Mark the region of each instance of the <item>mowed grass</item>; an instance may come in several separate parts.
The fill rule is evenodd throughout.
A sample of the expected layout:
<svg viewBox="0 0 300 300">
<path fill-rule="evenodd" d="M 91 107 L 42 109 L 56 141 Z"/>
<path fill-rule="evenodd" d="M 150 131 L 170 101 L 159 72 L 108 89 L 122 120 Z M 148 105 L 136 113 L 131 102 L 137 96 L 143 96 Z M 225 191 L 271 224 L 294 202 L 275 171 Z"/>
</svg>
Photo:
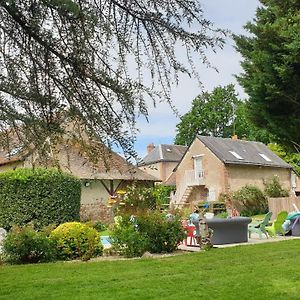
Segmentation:
<svg viewBox="0 0 300 300">
<path fill-rule="evenodd" d="M 156 259 L 151 258 L 145 259 L 114 261 L 51 263 L 47 264 L 31 265 L 5 266 L 0 267 L 0 299 L 140 299 L 279 299 L 300 299 L 300 240 L 293 240 L 266 244 L 217 249 L 200 253 L 189 253 L 172 257 Z"/>
</svg>

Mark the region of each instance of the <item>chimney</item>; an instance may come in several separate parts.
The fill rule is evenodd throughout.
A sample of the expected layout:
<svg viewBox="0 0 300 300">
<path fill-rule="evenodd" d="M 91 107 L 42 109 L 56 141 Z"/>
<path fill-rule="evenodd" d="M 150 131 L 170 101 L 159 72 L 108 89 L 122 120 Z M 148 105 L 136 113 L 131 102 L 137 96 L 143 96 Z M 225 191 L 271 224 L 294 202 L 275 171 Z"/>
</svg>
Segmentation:
<svg viewBox="0 0 300 300">
<path fill-rule="evenodd" d="M 149 144 L 147 146 L 147 153 L 149 153 L 153 150 L 154 150 L 155 147 L 153 143 Z"/>
<path fill-rule="evenodd" d="M 238 140 L 238 136 L 235 134 L 230 138 L 233 140 Z"/>
</svg>

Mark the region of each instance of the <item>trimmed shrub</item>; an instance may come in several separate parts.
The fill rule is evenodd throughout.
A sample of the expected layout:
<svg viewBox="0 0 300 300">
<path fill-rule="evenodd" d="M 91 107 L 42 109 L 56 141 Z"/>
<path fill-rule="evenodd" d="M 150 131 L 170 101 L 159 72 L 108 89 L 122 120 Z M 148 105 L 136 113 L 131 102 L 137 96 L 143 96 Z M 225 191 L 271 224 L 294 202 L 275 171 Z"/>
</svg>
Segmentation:
<svg viewBox="0 0 300 300">
<path fill-rule="evenodd" d="M 4 255 L 10 263 L 31 263 L 46 262 L 55 260 L 57 254 L 55 245 L 49 238 L 45 232 L 41 231 L 39 232 L 34 229 L 32 224 L 29 224 L 23 227 L 17 226 L 13 226 L 7 235 L 4 241 L 3 246 Z"/>
<path fill-rule="evenodd" d="M 242 215 L 246 216 L 266 213 L 268 210 L 268 206 L 267 199 L 263 192 L 258 188 L 254 186 L 246 185 L 239 190 L 233 193 L 232 194 L 232 198 L 234 205 Z"/>
<path fill-rule="evenodd" d="M 228 212 L 222 212 L 220 213 L 219 213 L 214 217 L 219 218 L 227 218 L 228 216 Z"/>
<path fill-rule="evenodd" d="M 79 220 L 81 188 L 80 180 L 73 176 L 54 169 L 46 169 L 42 168 L 30 169 L 23 168 L 5 172 L 0 174 L 0 227 L 7 229 L 11 228 L 13 224 L 22 225 L 32 222 L 38 229 L 49 224 L 58 224 L 70 221 Z"/>
<path fill-rule="evenodd" d="M 74 259 L 79 258 L 83 260 L 87 260 L 95 256 L 102 255 L 103 247 L 101 243 L 100 236 L 97 230 L 85 224 L 78 222 L 69 222 L 60 225 L 50 233 L 50 240 L 54 241 L 59 253 L 59 258 L 64 259 Z"/>
<path fill-rule="evenodd" d="M 278 176 L 274 176 L 270 178 L 265 182 L 265 187 L 264 191 L 267 196 L 276 198 L 279 197 L 288 197 L 289 195 L 288 191 L 282 187 L 281 182 L 280 184 L 279 178 Z"/>
</svg>

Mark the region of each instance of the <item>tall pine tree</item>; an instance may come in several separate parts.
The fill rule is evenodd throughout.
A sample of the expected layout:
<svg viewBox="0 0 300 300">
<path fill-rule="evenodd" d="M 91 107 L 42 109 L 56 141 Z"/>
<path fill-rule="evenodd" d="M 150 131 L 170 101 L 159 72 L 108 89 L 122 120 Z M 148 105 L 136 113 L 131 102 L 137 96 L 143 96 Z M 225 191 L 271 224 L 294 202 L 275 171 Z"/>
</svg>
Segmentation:
<svg viewBox="0 0 300 300">
<path fill-rule="evenodd" d="M 248 22 L 245 27 L 250 34 L 247 36 L 235 36 L 236 47 L 243 57 L 242 65 L 243 73 L 238 76 L 238 81 L 244 88 L 249 97 L 249 109 L 251 118 L 258 127 L 265 128 L 278 137 L 281 143 L 290 146 L 300 144 L 300 34 L 300 2 L 297 0 L 287 0 L 283 1 L 269 0 L 260 0 L 262 5 L 257 9 L 255 18 L 252 22 Z"/>
</svg>

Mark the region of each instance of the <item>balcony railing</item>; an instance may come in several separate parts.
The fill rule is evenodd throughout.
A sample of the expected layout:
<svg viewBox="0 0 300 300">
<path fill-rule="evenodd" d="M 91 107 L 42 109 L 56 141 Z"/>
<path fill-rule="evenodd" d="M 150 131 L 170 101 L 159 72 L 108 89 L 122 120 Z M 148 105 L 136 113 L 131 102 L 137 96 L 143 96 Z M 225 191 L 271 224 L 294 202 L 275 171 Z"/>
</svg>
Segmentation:
<svg viewBox="0 0 300 300">
<path fill-rule="evenodd" d="M 181 181 L 176 187 L 176 193 L 172 194 L 171 197 L 171 203 L 175 204 L 176 205 L 182 205 L 181 200 L 184 195 L 184 194 L 188 187 L 195 186 L 205 185 L 205 174 L 203 170 L 195 172 L 195 170 L 186 170 L 184 175 Z"/>
<path fill-rule="evenodd" d="M 195 170 L 186 170 L 185 173 L 184 180 L 187 186 L 196 186 L 203 185 L 204 183 L 204 172 L 203 170 L 195 172 Z"/>
</svg>

